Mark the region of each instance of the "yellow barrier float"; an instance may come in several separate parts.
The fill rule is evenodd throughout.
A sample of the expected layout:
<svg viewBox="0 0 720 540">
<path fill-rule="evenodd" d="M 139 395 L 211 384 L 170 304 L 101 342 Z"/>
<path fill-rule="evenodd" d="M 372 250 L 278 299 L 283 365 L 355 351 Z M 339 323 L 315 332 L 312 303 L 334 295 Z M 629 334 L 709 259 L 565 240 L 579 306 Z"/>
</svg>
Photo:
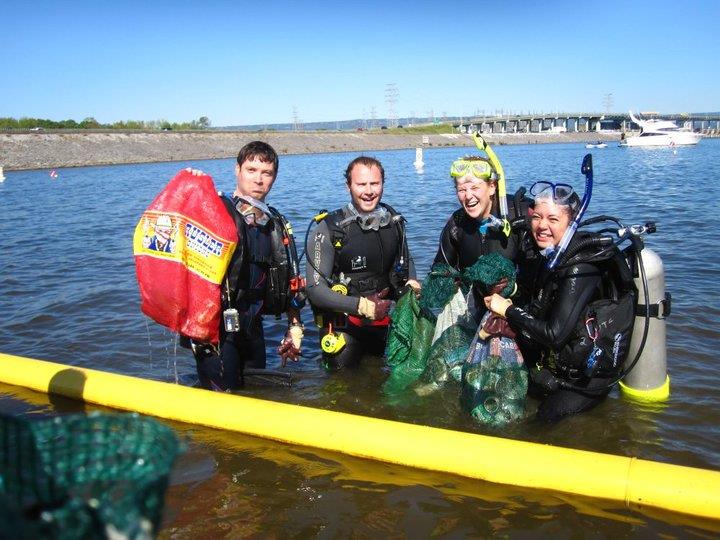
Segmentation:
<svg viewBox="0 0 720 540">
<path fill-rule="evenodd" d="M 720 519 L 720 472 L 644 460 L 416 425 L 208 391 L 161 382 L 4 354 L 0 353 L 0 381 L 14 385 L 112 407 L 179 421 L 239 432 L 283 442 L 330 450 L 352 455 L 416 468 L 449 473 L 496 483 L 556 491 L 623 502 L 630 508 L 654 507 L 706 518 Z"/>
</svg>

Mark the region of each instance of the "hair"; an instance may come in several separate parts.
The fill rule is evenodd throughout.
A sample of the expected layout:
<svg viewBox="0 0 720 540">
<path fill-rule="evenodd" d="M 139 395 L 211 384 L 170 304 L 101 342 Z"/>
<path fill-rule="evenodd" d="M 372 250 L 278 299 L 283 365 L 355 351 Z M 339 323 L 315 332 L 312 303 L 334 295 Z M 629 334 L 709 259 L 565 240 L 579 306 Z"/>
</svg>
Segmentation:
<svg viewBox="0 0 720 540">
<path fill-rule="evenodd" d="M 256 158 L 265 163 L 272 163 L 274 166 L 275 177 L 277 177 L 279 165 L 278 155 L 271 145 L 261 141 L 252 141 L 241 148 L 237 157 L 237 162 L 240 167 L 246 161 L 256 159 Z"/>
<path fill-rule="evenodd" d="M 344 174 L 345 179 L 348 184 L 350 183 L 352 169 L 357 165 L 363 165 L 369 168 L 376 167 L 378 168 L 381 174 L 381 177 L 383 184 L 385 179 L 385 174 L 384 169 L 380 161 L 374 157 L 364 156 L 359 156 L 353 160 L 349 163 Z"/>
<path fill-rule="evenodd" d="M 467 161 L 484 161 L 488 163 L 494 171 L 495 170 L 491 163 L 489 159 L 485 157 L 476 155 L 466 155 L 463 157 L 459 159 L 461 159 Z"/>
</svg>

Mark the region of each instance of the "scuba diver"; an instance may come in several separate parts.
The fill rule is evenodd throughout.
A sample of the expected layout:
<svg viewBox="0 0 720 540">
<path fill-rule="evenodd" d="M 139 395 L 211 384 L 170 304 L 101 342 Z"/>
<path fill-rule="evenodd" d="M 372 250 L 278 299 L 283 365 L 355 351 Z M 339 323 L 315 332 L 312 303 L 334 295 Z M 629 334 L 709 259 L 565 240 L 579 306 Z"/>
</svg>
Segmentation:
<svg viewBox="0 0 720 540">
<path fill-rule="evenodd" d="M 243 368 L 265 369 L 266 365 L 265 343 L 262 316 L 272 314 L 279 319 L 282 313 L 287 313 L 288 329 L 278 348 L 283 365 L 288 360 L 297 361 L 300 357 L 303 329 L 299 312 L 305 301 L 303 281 L 299 273 L 299 264 L 290 225 L 278 211 L 264 202 L 276 179 L 278 170 L 278 157 L 272 146 L 260 141 L 252 141 L 240 150 L 235 167 L 236 187 L 232 197 L 220 197 L 237 228 L 238 243 L 222 282 L 222 317 L 219 346 L 192 341 L 191 345 L 196 361 L 198 374 L 203 388 L 222 391 L 237 389 L 243 385 Z"/>
<path fill-rule="evenodd" d="M 604 236 L 599 232 L 576 232 L 589 201 L 592 188 L 592 163 L 589 154 L 584 160 L 582 169 L 586 176 L 586 190 L 583 199 L 567 184 L 537 182 L 529 189 L 534 201 L 529 212 L 529 237 L 525 238 L 521 255 L 518 280 L 528 293 L 530 300 L 526 306 L 521 307 L 495 294 L 484 299 L 487 308 L 506 319 L 517 334 L 517 339 L 530 371 L 530 395 L 541 399 L 537 414 L 537 419 L 550 422 L 591 409 L 602 401 L 622 375 L 623 365 L 628 354 L 635 315 L 636 290 L 626 254 L 619 250 L 611 237 Z"/>
<path fill-rule="evenodd" d="M 350 162 L 344 174 L 351 200 L 347 205 L 330 213 L 322 212 L 312 220 L 318 224 L 313 236 L 309 240 L 310 228 L 306 237 L 307 269 L 307 295 L 319 326 L 323 363 L 328 368 L 343 368 L 358 365 L 362 356 L 367 353 L 381 356 L 384 352 L 389 322 L 388 312 L 392 301 L 397 300 L 407 286 L 418 292 L 421 286 L 415 279 L 415 271 L 406 240 L 405 219 L 388 205 L 380 202 L 383 194 L 385 175 L 382 164 L 376 158 L 361 156 Z"/>
<path fill-rule="evenodd" d="M 498 162 L 493 153 L 493 159 L 488 159 L 478 156 L 469 156 L 453 161 L 449 175 L 454 179 L 457 197 L 461 207 L 452 214 L 442 231 L 434 263 L 445 263 L 460 271 L 470 267 L 477 262 L 478 258 L 491 253 L 498 253 L 506 258 L 514 261 L 518 252 L 518 237 L 516 232 L 505 226 L 506 220 L 497 217 L 500 213 L 500 198 L 505 199 L 504 189 L 500 193 L 499 186 Z M 488 294 L 488 290 L 478 290 L 477 284 L 472 289 L 475 302 L 476 316 L 478 320 L 485 310 L 482 298 Z"/>
</svg>

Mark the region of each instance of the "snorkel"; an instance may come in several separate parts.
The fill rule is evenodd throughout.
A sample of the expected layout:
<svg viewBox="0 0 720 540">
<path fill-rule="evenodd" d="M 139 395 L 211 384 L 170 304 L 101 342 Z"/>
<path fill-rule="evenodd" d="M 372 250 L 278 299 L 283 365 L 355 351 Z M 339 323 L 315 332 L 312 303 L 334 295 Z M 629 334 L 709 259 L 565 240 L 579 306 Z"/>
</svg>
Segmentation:
<svg viewBox="0 0 720 540">
<path fill-rule="evenodd" d="M 579 209 L 575 217 L 564 233 L 559 244 L 554 253 L 548 262 L 546 268 L 549 270 L 553 270 L 570 243 L 589 204 L 592 193 L 593 179 L 592 158 L 590 153 L 584 156 L 581 168 L 581 172 L 586 176 L 585 191 Z"/>
<path fill-rule="evenodd" d="M 490 163 L 495 170 L 498 176 L 497 184 L 498 188 L 498 195 L 500 211 L 502 217 L 503 233 L 508 237 L 511 232 L 511 227 L 508 218 L 508 208 L 506 194 L 506 188 L 505 175 L 503 167 L 495 153 L 478 132 L 474 132 L 472 136 L 477 148 L 488 156 Z"/>
</svg>

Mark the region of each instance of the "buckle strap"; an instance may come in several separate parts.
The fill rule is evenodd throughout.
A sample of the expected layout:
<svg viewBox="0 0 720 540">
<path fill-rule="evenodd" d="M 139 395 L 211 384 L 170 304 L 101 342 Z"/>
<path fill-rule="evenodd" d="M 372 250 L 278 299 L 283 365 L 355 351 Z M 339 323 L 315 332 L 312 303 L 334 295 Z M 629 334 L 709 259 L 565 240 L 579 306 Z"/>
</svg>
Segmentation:
<svg viewBox="0 0 720 540">
<path fill-rule="evenodd" d="M 672 300 L 670 292 L 665 292 L 665 298 L 655 303 L 647 305 L 643 304 L 635 304 L 635 315 L 638 316 L 656 318 L 661 320 L 667 318 L 671 313 L 671 302 Z"/>
</svg>

